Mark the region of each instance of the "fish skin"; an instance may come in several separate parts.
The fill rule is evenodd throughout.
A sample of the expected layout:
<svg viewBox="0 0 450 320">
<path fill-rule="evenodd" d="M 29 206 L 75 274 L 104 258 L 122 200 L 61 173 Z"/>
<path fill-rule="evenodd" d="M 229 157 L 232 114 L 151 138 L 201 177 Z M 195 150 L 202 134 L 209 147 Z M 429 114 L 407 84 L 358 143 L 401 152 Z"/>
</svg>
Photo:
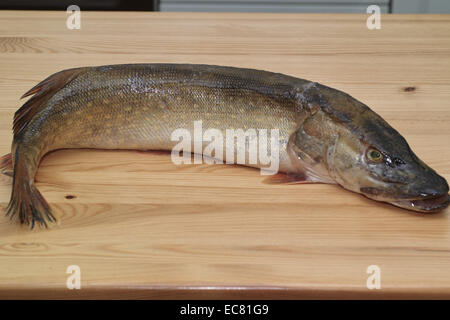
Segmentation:
<svg viewBox="0 0 450 320">
<path fill-rule="evenodd" d="M 178 128 L 192 129 L 194 121 L 202 120 L 204 128 L 230 129 L 279 128 L 280 171 L 302 174 L 306 180 L 317 182 L 336 183 L 337 176 L 330 167 L 330 157 L 339 158 L 335 153 L 337 137 L 347 133 L 362 141 L 370 141 L 371 145 L 385 152 L 397 148 L 400 154 L 409 154 L 410 150 L 402 136 L 368 107 L 345 93 L 310 81 L 276 73 L 258 70 L 208 65 L 170 64 L 128 64 L 70 69 L 54 74 L 30 90 L 24 96 L 33 95 L 15 115 L 14 134 L 11 156 L 14 165 L 13 190 L 7 211 L 8 215 L 18 215 L 21 223 L 46 225 L 55 219 L 49 206 L 34 185 L 34 177 L 41 159 L 49 151 L 64 148 L 135 149 L 144 150 L 171 150 L 177 142 L 170 140 L 171 133 Z M 340 184 L 346 187 L 347 182 L 341 179 Z M 352 187 L 348 190 L 365 193 Z"/>
<path fill-rule="evenodd" d="M 249 128 L 278 128 L 286 146 L 289 135 L 299 126 L 296 119 L 296 104 L 292 99 L 293 89 L 307 81 L 279 74 L 255 70 L 203 65 L 126 65 L 95 67 L 89 68 L 48 100 L 20 137 L 23 144 L 37 146 L 44 153 L 61 148 L 80 148 L 170 150 L 177 143 L 170 140 L 171 133 L 178 128 L 192 129 L 194 120 L 202 120 L 204 128 L 241 128 L 245 131 Z M 284 155 L 284 159 L 286 164 L 288 155 Z"/>
</svg>

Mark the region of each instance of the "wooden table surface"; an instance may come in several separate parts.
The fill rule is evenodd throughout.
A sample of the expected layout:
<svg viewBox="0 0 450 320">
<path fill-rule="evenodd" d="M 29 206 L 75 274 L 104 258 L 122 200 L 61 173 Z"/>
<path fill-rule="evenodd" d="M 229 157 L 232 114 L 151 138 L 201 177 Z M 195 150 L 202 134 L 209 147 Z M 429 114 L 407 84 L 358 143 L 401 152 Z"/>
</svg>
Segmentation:
<svg viewBox="0 0 450 320">
<path fill-rule="evenodd" d="M 44 159 L 37 175 L 37 185 L 57 214 L 59 224 L 49 229 L 28 230 L 0 214 L 0 298 L 72 298 L 76 297 L 125 298 L 313 298 L 405 298 L 450 298 L 450 236 L 449 209 L 440 214 L 420 215 L 370 200 L 334 185 L 273 185 L 265 183 L 258 170 L 235 166 L 205 165 L 175 166 L 167 154 L 126 151 L 65 150 L 52 153 Z M 382 15 L 382 30 L 367 30 L 366 15 L 154 13 L 115 13 L 81 12 L 81 30 L 66 29 L 67 12 L 29 12 L 1 11 L 0 16 L 0 154 L 9 153 L 12 138 L 11 125 L 13 114 L 21 105 L 20 96 L 43 78 L 62 69 L 80 66 L 125 63 L 175 62 L 217 64 L 270 70 L 316 81 L 343 90 L 370 106 L 403 134 L 419 156 L 448 180 L 450 176 L 450 15 Z M 81 290 L 66 289 L 67 268 L 75 264 L 81 269 Z M 381 271 L 381 290 L 366 288 L 368 265 L 377 265 Z M 11 178 L 1 175 L 0 180 L 0 205 L 6 208 L 11 190 Z"/>
</svg>

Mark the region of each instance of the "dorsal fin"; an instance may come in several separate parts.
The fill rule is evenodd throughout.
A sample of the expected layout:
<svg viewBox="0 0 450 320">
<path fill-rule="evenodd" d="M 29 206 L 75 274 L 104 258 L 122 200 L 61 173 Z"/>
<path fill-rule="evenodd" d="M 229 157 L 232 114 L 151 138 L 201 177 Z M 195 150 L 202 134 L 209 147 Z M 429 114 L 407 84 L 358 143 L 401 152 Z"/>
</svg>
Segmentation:
<svg viewBox="0 0 450 320">
<path fill-rule="evenodd" d="M 12 176 L 13 169 L 12 164 L 12 158 L 11 153 L 10 153 L 0 157 L 0 172 L 9 176 Z"/>
<path fill-rule="evenodd" d="M 36 114 L 41 110 L 44 103 L 46 101 L 50 98 L 58 91 L 69 83 L 79 75 L 87 70 L 89 68 L 75 68 L 61 71 L 54 74 L 39 83 L 24 94 L 21 98 L 33 95 L 21 108 L 17 110 L 14 116 L 13 130 L 15 135 L 19 134 L 27 125 L 33 117 Z"/>
</svg>

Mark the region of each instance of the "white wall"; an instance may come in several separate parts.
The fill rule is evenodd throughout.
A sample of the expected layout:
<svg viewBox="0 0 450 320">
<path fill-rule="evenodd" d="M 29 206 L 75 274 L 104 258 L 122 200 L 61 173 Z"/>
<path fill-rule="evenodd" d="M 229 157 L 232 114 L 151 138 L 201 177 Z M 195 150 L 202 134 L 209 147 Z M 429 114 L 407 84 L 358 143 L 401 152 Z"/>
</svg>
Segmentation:
<svg viewBox="0 0 450 320">
<path fill-rule="evenodd" d="M 450 14 L 450 0 L 392 0 L 392 13 L 435 13 Z"/>
<path fill-rule="evenodd" d="M 389 11 L 389 6 L 391 3 L 392 13 L 450 13 L 450 0 L 159 0 L 159 9 L 162 11 L 201 11 L 218 12 L 222 11 L 235 12 L 300 12 L 361 13 L 366 13 L 367 6 L 374 4 L 380 6 L 381 12 L 385 13 Z"/>
<path fill-rule="evenodd" d="M 389 0 L 160 0 L 159 7 L 161 11 L 199 11 L 216 12 L 220 11 L 235 12 L 327 12 L 360 13 L 366 13 L 366 10 L 369 5 L 379 5 L 383 13 L 388 12 L 389 6 Z"/>
</svg>

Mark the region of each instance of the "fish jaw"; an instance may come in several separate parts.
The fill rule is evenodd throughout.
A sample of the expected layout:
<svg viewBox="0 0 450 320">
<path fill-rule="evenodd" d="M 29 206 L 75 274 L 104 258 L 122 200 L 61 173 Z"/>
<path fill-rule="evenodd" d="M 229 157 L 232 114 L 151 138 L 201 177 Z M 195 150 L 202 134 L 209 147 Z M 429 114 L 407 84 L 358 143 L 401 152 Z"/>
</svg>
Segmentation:
<svg viewBox="0 0 450 320">
<path fill-rule="evenodd" d="M 433 213 L 441 211 L 448 207 L 450 203 L 450 194 L 443 194 L 443 195 L 431 197 L 420 199 L 416 199 L 396 201 L 390 202 L 392 204 L 399 207 L 410 210 L 418 212 L 427 213 Z"/>
<path fill-rule="evenodd" d="M 390 194 L 380 189 L 364 187 L 360 189 L 360 193 L 361 193 L 368 198 L 374 200 L 388 203 L 398 207 L 412 211 L 426 213 L 433 213 L 441 211 L 448 207 L 450 204 L 450 196 L 448 193 L 448 187 L 440 192 L 436 192 L 427 194 L 423 193 L 415 196 L 403 197 L 399 195 L 396 199 L 395 195 L 394 197 L 395 191 Z"/>
</svg>

